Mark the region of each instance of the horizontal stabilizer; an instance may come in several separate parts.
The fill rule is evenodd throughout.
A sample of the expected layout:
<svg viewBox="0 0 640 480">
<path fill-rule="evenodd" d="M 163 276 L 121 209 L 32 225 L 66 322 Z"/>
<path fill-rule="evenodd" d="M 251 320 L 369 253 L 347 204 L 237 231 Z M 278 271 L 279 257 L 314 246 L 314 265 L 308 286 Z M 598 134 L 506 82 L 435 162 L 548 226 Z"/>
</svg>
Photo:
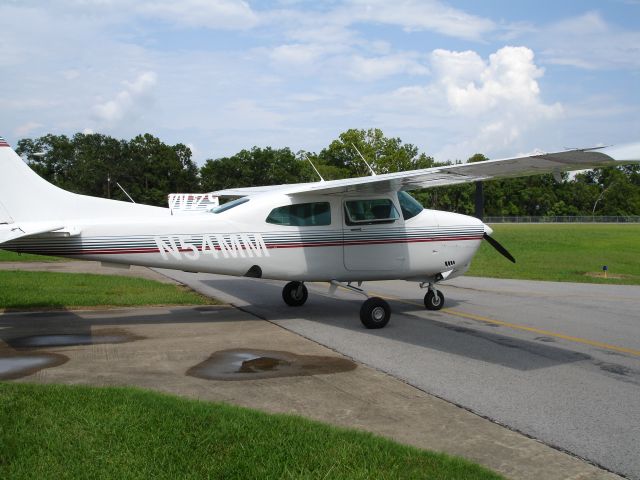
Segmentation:
<svg viewBox="0 0 640 480">
<path fill-rule="evenodd" d="M 1 244 L 24 237 L 48 233 L 57 234 L 61 236 L 74 236 L 79 234 L 80 230 L 74 227 L 70 228 L 67 228 L 63 225 L 54 223 L 40 222 L 23 222 L 19 223 L 4 224 L 0 225 L 0 244 Z"/>
</svg>

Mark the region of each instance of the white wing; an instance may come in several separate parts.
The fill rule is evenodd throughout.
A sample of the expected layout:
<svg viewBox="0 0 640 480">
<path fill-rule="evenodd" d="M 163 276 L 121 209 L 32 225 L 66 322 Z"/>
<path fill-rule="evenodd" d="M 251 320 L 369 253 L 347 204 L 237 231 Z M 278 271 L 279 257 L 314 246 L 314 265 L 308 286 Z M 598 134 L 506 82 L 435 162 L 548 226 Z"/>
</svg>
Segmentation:
<svg viewBox="0 0 640 480">
<path fill-rule="evenodd" d="M 640 163 L 640 143 L 611 147 L 569 150 L 561 152 L 539 154 L 528 156 L 453 165 L 363 177 L 312 183 L 231 189 L 214 192 L 215 195 L 243 196 L 269 192 L 277 192 L 290 195 L 308 193 L 330 194 L 337 193 L 379 193 L 393 191 L 427 188 L 493 179 L 516 177 L 636 163 Z"/>
</svg>

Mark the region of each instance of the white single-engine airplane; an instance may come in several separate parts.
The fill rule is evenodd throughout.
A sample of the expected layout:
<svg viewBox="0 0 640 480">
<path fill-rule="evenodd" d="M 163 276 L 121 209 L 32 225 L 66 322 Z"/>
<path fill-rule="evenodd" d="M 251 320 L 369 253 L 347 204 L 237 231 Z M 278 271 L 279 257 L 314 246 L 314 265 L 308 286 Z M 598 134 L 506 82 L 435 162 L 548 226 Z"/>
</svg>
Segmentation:
<svg viewBox="0 0 640 480">
<path fill-rule="evenodd" d="M 424 300 L 427 309 L 438 310 L 444 305 L 444 296 L 436 287 L 438 282 L 465 274 L 483 238 L 513 262 L 511 255 L 491 237 L 492 229 L 476 218 L 453 213 L 426 209 L 408 194 L 408 190 L 503 178 L 627 164 L 640 162 L 640 143 L 623 146 L 574 150 L 347 179 L 309 183 L 232 189 L 215 192 L 211 196 L 236 196 L 240 198 L 207 211 L 197 211 L 186 215 L 174 214 L 173 209 L 142 205 L 70 193 L 52 185 L 39 176 L 0 137 L 0 249 L 106 262 L 288 281 L 282 292 L 284 301 L 290 306 L 302 306 L 308 298 L 305 281 L 330 281 L 332 290 L 341 285 L 367 295 L 352 284 L 370 280 L 401 279 L 417 282 L 427 290 Z M 360 313 L 362 323 L 368 328 L 383 328 L 390 319 L 390 306 L 382 298 L 372 297 L 363 302 Z"/>
</svg>

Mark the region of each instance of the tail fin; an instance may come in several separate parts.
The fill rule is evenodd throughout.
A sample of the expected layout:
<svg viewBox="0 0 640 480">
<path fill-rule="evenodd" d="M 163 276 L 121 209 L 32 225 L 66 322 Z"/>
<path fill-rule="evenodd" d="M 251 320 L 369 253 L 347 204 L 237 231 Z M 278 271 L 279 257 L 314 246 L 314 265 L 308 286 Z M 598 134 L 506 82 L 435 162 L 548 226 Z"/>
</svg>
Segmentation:
<svg viewBox="0 0 640 480">
<path fill-rule="evenodd" d="M 169 215 L 169 209 L 81 195 L 69 192 L 52 185 L 37 174 L 20 158 L 4 139 L 0 136 L 0 224 L 11 224 L 21 222 L 42 222 L 67 224 L 71 221 L 83 220 L 92 222 L 101 217 L 109 217 L 121 220 L 128 217 L 165 217 Z"/>
</svg>

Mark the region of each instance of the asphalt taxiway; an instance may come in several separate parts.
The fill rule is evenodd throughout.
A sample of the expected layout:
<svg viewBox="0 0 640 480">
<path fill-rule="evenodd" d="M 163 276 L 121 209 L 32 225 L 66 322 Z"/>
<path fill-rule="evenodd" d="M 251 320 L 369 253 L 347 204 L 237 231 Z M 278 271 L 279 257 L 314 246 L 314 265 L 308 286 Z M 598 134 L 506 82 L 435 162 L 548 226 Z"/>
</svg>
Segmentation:
<svg viewBox="0 0 640 480">
<path fill-rule="evenodd" d="M 310 295 L 306 306 L 294 308 L 285 306 L 281 298 L 282 282 L 231 278 L 211 275 L 164 272 L 196 289 L 217 297 L 367 365 L 400 379 L 420 389 L 551 445 L 631 478 L 640 479 L 640 306 L 640 287 L 485 279 L 468 277 L 457 279 L 441 287 L 447 298 L 447 308 L 438 312 L 425 311 L 417 285 L 397 281 L 365 283 L 369 293 L 388 298 L 393 311 L 391 322 L 382 330 L 366 330 L 359 324 L 358 313 L 363 297 L 344 290 L 329 296 L 327 284 L 308 284 Z"/>
</svg>

